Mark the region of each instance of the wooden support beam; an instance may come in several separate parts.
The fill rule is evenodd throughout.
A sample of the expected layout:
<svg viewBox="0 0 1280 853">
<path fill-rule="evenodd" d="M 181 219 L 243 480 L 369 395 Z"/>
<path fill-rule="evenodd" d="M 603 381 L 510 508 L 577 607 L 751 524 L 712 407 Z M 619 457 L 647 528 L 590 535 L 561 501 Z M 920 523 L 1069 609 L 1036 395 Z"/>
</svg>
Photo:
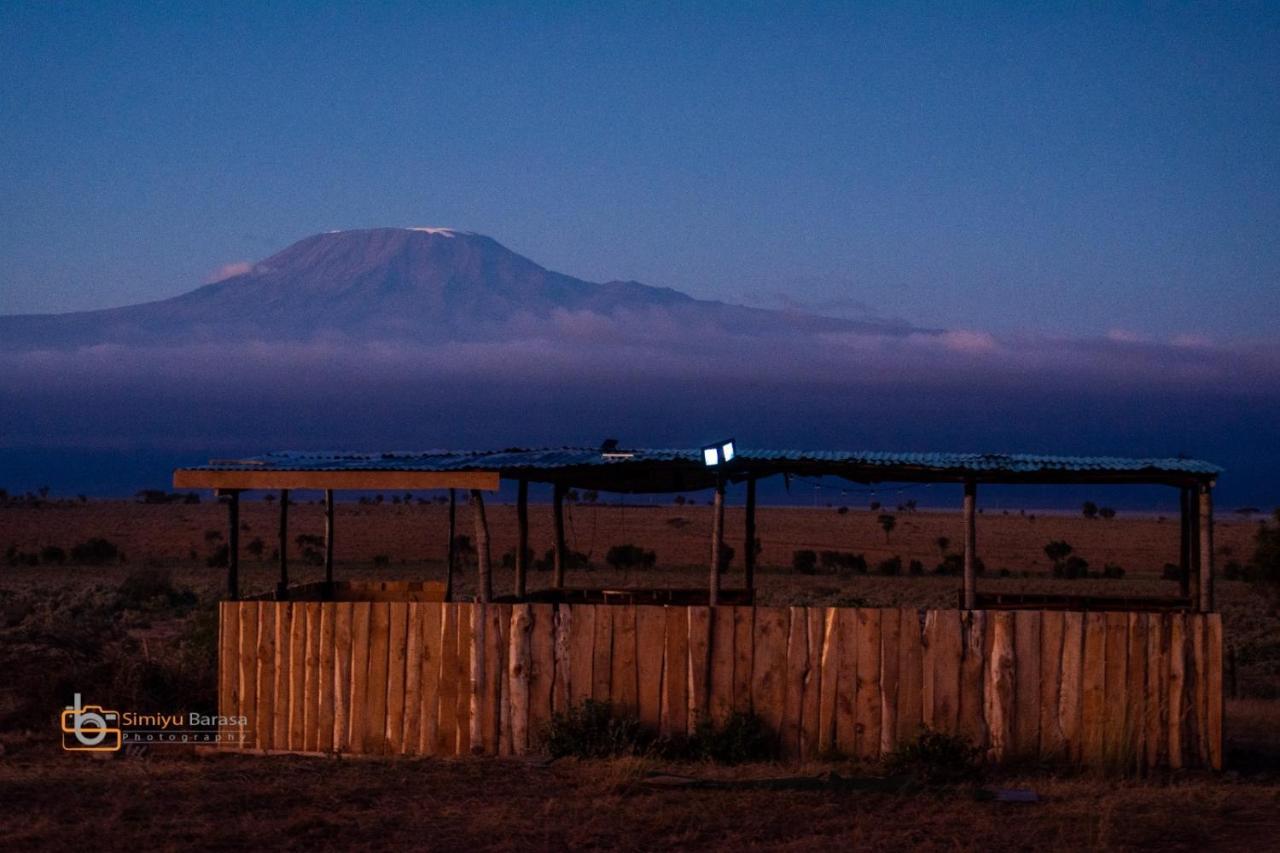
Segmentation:
<svg viewBox="0 0 1280 853">
<path fill-rule="evenodd" d="M 279 576 L 276 596 L 277 600 L 288 600 L 288 510 L 290 499 L 290 490 L 282 489 L 279 496 L 279 531 L 278 542 Z"/>
<path fill-rule="evenodd" d="M 1198 504 L 1199 516 L 1199 610 L 1206 613 L 1213 611 L 1215 605 L 1213 579 L 1213 528 L 1212 485 L 1204 482 L 1199 488 Z"/>
<path fill-rule="evenodd" d="M 325 490 L 325 523 L 324 532 L 325 542 L 324 565 L 325 570 L 326 598 L 332 593 L 334 558 L 334 495 L 333 490 Z"/>
<path fill-rule="evenodd" d="M 456 489 L 450 488 L 449 493 L 448 528 L 446 579 L 446 586 L 444 599 L 447 603 L 453 600 L 453 579 L 456 562 Z"/>
<path fill-rule="evenodd" d="M 1188 487 L 1188 533 L 1189 537 L 1188 550 L 1188 589 L 1189 607 L 1193 610 L 1198 609 L 1201 595 L 1201 514 L 1198 496 L 1198 487 Z"/>
<path fill-rule="evenodd" d="M 725 485 L 723 477 L 719 477 L 714 491 L 712 527 L 710 572 L 709 577 L 709 605 L 715 607 L 719 602 L 720 580 L 723 538 Z"/>
<path fill-rule="evenodd" d="M 528 510 L 528 481 L 521 478 L 518 482 L 517 501 L 517 514 L 518 532 L 515 562 L 515 594 L 517 598 L 523 600 L 526 594 L 528 541 L 529 537 Z"/>
<path fill-rule="evenodd" d="M 565 486 L 558 482 L 554 484 L 553 497 L 554 551 L 554 565 L 553 584 L 556 589 L 564 588 L 565 578 L 565 569 L 566 547 L 564 527 L 564 512 L 563 507 L 565 492 Z"/>
<path fill-rule="evenodd" d="M 1180 522 L 1179 567 L 1179 594 L 1184 597 L 1190 597 L 1190 577 L 1192 560 L 1191 551 L 1192 538 L 1190 529 L 1191 517 L 1190 507 L 1191 491 L 1186 487 L 1181 487 L 1179 491 L 1180 497 L 1180 509 L 1179 514 Z"/>
<path fill-rule="evenodd" d="M 477 601 L 484 603 L 490 602 L 493 598 L 489 546 L 489 534 L 482 492 L 477 489 L 470 492 L 475 531 L 475 545 L 477 556 L 478 580 Z"/>
<path fill-rule="evenodd" d="M 440 488 L 461 488 L 495 490 L 499 487 L 500 474 L 496 471 L 425 471 L 369 470 L 325 471 L 251 469 L 230 470 L 177 469 L 172 477 L 176 489 L 193 489 L 206 488 L 231 490 L 332 489 L 399 491 L 415 491 Z"/>
<path fill-rule="evenodd" d="M 239 511 L 239 491 L 229 491 L 228 508 L 229 529 L 228 534 L 228 575 L 227 573 L 229 599 L 234 601 L 239 599 L 239 586 L 238 582 L 239 562 L 239 534 L 240 530 Z"/>
<path fill-rule="evenodd" d="M 975 608 L 976 597 L 976 484 L 973 480 L 966 480 L 964 487 L 963 511 L 964 525 L 963 584 L 964 609 L 971 610 Z"/>
<path fill-rule="evenodd" d="M 745 587 L 749 590 L 754 590 L 754 577 L 756 558 L 755 546 L 756 542 L 756 478 L 752 477 L 746 481 L 745 525 L 744 542 L 744 579 Z"/>
</svg>

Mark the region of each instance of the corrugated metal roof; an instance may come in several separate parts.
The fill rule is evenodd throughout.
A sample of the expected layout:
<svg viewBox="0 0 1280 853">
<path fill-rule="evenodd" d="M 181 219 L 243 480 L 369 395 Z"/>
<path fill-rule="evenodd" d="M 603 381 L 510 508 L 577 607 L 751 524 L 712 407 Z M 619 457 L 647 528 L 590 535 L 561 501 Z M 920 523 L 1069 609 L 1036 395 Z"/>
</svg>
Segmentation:
<svg viewBox="0 0 1280 853">
<path fill-rule="evenodd" d="M 1222 472 L 1222 468 L 1202 460 L 1179 458 L 1082 457 L 1032 454 L 777 450 L 739 448 L 732 469 L 736 473 L 779 473 L 790 467 L 808 470 L 830 468 L 830 474 L 883 471 L 886 477 L 904 474 L 974 475 L 979 479 L 993 475 L 1027 476 L 1080 474 L 1210 478 Z M 513 477 L 522 472 L 593 469 L 603 475 L 613 466 L 637 466 L 679 469 L 702 469 L 701 449 L 622 449 L 610 454 L 595 448 L 564 447 L 535 449 L 513 448 L 489 451 L 461 451 L 439 450 L 371 453 L 284 451 L 235 460 L 219 460 L 188 470 L 382 470 L 437 471 L 496 470 Z"/>
</svg>

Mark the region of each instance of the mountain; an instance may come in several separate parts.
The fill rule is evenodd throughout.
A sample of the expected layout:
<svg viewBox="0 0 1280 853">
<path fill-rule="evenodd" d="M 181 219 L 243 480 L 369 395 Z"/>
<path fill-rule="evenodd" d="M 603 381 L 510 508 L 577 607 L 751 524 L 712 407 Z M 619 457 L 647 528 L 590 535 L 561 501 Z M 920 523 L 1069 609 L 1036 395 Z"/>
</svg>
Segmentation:
<svg viewBox="0 0 1280 853">
<path fill-rule="evenodd" d="M 574 317 L 604 318 L 625 327 L 632 322 L 678 335 L 710 330 L 739 336 L 837 331 L 901 335 L 915 330 L 903 324 L 848 320 L 752 308 L 693 298 L 676 290 L 626 281 L 592 283 L 546 269 L 486 236 L 444 228 L 380 228 L 332 232 L 305 238 L 239 274 L 169 299 L 121 308 L 53 315 L 16 315 L 0 317 L 0 349 L 65 348 L 102 344 L 175 345 L 192 342 L 293 341 L 336 338 L 357 341 L 409 340 L 423 342 L 495 340 L 517 336 L 557 336 Z"/>
</svg>

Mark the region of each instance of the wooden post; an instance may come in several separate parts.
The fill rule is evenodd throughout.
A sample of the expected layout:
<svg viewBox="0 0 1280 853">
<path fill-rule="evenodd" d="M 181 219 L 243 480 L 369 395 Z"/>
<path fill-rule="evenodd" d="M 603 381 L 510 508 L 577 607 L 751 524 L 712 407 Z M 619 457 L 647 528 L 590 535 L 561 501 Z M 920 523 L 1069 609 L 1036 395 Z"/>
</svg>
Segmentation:
<svg viewBox="0 0 1280 853">
<path fill-rule="evenodd" d="M 754 576 L 756 557 L 755 549 L 756 531 L 756 520 L 755 516 L 756 504 L 756 479 L 752 477 L 747 480 L 745 513 L 744 571 L 745 575 L 744 582 L 747 590 L 754 590 Z"/>
<path fill-rule="evenodd" d="M 482 492 L 474 488 L 470 493 L 475 529 L 475 546 L 477 555 L 478 581 L 477 601 L 485 603 L 492 600 L 492 583 L 489 548 L 489 538 L 487 521 Z"/>
<path fill-rule="evenodd" d="M 288 532 L 288 508 L 290 491 L 284 488 L 280 493 L 279 501 L 280 507 L 278 552 L 280 576 L 277 586 L 277 600 L 288 600 L 288 561 L 287 554 Z"/>
<path fill-rule="evenodd" d="M 239 513 L 239 491 L 230 491 L 229 495 L 228 508 L 229 526 L 228 537 L 228 593 L 230 600 L 239 600 L 238 574 L 239 564 L 239 532 L 240 528 Z"/>
<path fill-rule="evenodd" d="M 1201 586 L 1201 508 L 1198 493 L 1198 486 L 1187 489 L 1188 516 L 1188 583 L 1188 606 L 1192 611 L 1200 607 Z"/>
<path fill-rule="evenodd" d="M 964 525 L 963 594 L 964 609 L 971 610 L 976 607 L 976 521 L 975 517 L 976 499 L 976 482 L 971 479 L 964 482 L 963 513 Z"/>
<path fill-rule="evenodd" d="M 1199 610 L 1205 613 L 1212 612 L 1214 608 L 1213 565 L 1213 534 L 1212 483 L 1206 482 L 1199 486 Z"/>
<path fill-rule="evenodd" d="M 444 597 L 445 601 L 453 601 L 453 580 L 456 558 L 456 489 L 449 488 L 448 528 L 447 557 L 446 574 L 446 587 Z"/>
<path fill-rule="evenodd" d="M 518 535 L 515 560 L 515 594 L 518 599 L 523 600 L 526 594 L 528 540 L 529 536 L 528 517 L 528 481 L 521 478 L 518 482 L 517 504 Z"/>
<path fill-rule="evenodd" d="M 1189 598 L 1190 594 L 1191 548 L 1190 514 L 1190 490 L 1185 486 L 1179 488 L 1180 500 L 1180 530 L 1179 571 L 1179 594 L 1184 598 Z"/>
<path fill-rule="evenodd" d="M 325 492 L 325 526 L 324 530 L 325 542 L 324 564 L 325 570 L 325 597 L 329 598 L 332 594 L 334 554 L 334 491 L 328 488 Z"/>
<path fill-rule="evenodd" d="M 714 495 L 713 509 L 710 576 L 709 589 L 709 605 L 715 607 L 719 602 L 720 580 L 720 567 L 722 551 L 724 510 L 724 492 L 725 488 L 723 476 L 718 474 Z"/>
<path fill-rule="evenodd" d="M 564 528 L 564 516 L 563 507 L 565 488 L 560 482 L 554 484 L 553 504 L 554 542 L 554 569 L 553 584 L 556 589 L 563 589 L 565 581 L 565 557 L 566 548 Z"/>
</svg>

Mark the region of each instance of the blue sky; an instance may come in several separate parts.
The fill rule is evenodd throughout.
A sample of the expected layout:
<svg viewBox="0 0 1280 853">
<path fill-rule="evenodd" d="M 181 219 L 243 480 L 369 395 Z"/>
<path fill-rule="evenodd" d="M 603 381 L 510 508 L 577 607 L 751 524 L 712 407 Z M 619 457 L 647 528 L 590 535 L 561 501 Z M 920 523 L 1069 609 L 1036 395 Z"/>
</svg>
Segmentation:
<svg viewBox="0 0 1280 853">
<path fill-rule="evenodd" d="M 1269 339 L 1280 302 L 1280 6 L 1255 4 L 1049 6 L 1041 4 L 676 4 L 163 4 L 14 4 L 0 6 L 0 313 L 48 312 L 109 306 L 169 296 L 196 286 L 224 264 L 262 257 L 309 233 L 352 226 L 436 224 L 481 231 L 549 267 L 590 279 L 633 278 L 703 296 L 773 306 L 790 302 L 843 314 L 871 313 L 947 328 L 1208 338 L 1222 342 Z"/>
</svg>

